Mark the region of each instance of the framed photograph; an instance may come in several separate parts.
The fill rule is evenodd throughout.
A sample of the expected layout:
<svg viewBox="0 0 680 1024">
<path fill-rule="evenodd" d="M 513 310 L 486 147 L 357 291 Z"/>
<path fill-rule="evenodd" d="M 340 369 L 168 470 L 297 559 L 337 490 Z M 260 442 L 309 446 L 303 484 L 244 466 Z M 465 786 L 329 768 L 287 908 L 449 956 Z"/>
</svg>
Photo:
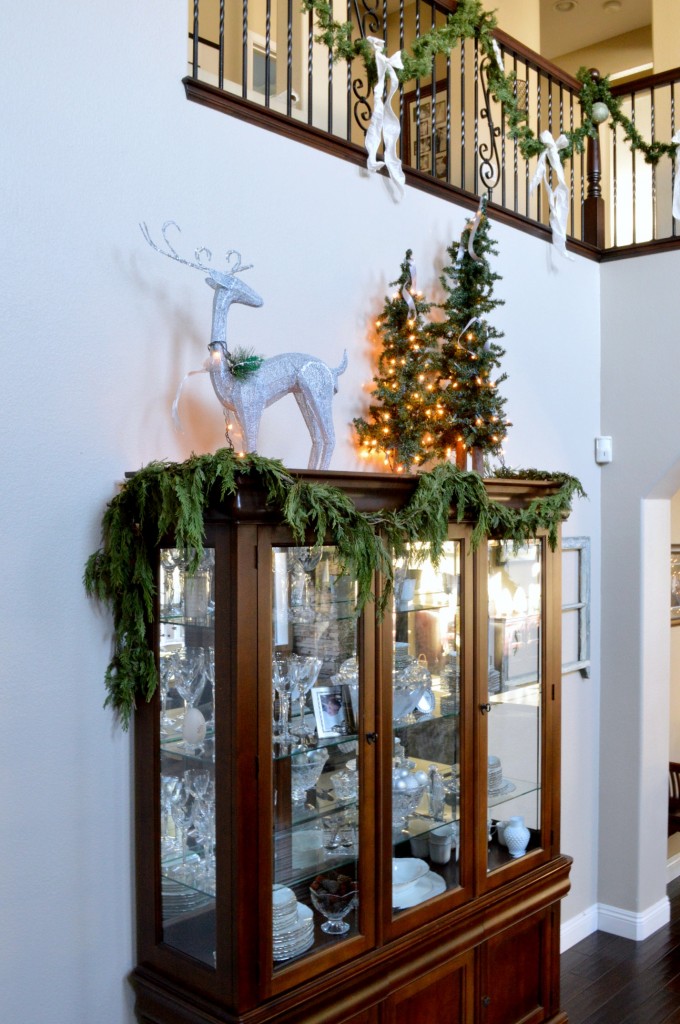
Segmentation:
<svg viewBox="0 0 680 1024">
<path fill-rule="evenodd" d="M 355 731 L 354 724 L 354 719 L 348 686 L 344 684 L 339 685 L 314 687 L 311 692 L 313 709 L 319 738 L 327 738 L 343 735 L 351 734 Z"/>
<path fill-rule="evenodd" d="M 447 114 L 446 81 L 437 84 L 435 92 L 434 107 L 434 132 L 432 116 L 432 87 L 424 87 L 405 95 L 405 119 L 403 143 L 403 163 L 432 174 L 439 178 L 446 179 L 448 170 L 448 157 L 446 135 Z"/>
<path fill-rule="evenodd" d="M 673 544 L 671 547 L 671 626 L 680 625 L 680 544 Z"/>
</svg>

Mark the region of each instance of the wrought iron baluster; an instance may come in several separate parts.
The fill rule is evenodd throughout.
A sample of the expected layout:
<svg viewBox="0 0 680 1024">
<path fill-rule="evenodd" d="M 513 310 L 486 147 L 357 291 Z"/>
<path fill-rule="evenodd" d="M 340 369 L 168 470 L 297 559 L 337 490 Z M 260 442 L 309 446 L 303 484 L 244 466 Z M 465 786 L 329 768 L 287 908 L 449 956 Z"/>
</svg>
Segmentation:
<svg viewBox="0 0 680 1024">
<path fill-rule="evenodd" d="M 618 209 L 617 205 L 618 201 L 617 172 L 618 154 L 618 125 L 612 135 L 613 142 L 612 151 L 612 196 L 613 218 L 613 226 L 612 231 L 614 248 L 618 245 L 618 234 L 617 213 Z"/>
<path fill-rule="evenodd" d="M 198 77 L 198 67 L 199 61 L 198 57 L 199 51 L 199 0 L 194 0 L 193 7 L 193 18 L 192 31 L 193 35 L 192 44 L 192 75 L 196 80 Z"/>
<path fill-rule="evenodd" d="M 242 97 L 247 99 L 248 65 L 248 0 L 243 0 L 242 9 L 243 13 L 242 18 L 242 84 L 241 82 Z"/>
<path fill-rule="evenodd" d="M 218 61 L 218 85 L 220 89 L 224 88 L 224 4 L 224 0 L 220 0 L 219 18 Z"/>
<path fill-rule="evenodd" d="M 656 165 L 652 164 L 651 172 L 652 176 L 651 189 L 652 187 L 652 239 L 656 239 L 657 233 L 657 170 Z M 651 142 L 654 143 L 656 135 L 655 130 L 655 89 L 653 85 L 650 89 L 650 114 Z"/>
<path fill-rule="evenodd" d="M 466 186 L 466 116 L 465 93 L 465 75 L 467 44 L 466 40 L 461 40 L 460 47 L 460 74 L 461 118 L 461 139 L 460 143 L 461 153 L 461 188 L 464 190 Z"/>
<path fill-rule="evenodd" d="M 637 193 L 636 170 L 636 151 L 634 148 L 632 151 L 632 231 L 632 244 L 636 244 L 636 217 L 637 213 L 636 208 Z M 636 121 L 635 112 L 635 92 L 631 97 L 631 120 L 634 126 Z"/>
<path fill-rule="evenodd" d="M 271 0 L 267 0 L 265 10 L 265 94 L 265 107 L 270 108 L 271 74 Z"/>
<path fill-rule="evenodd" d="M 367 79 L 357 77 L 352 82 L 352 93 L 355 99 L 353 110 L 354 120 L 363 133 L 366 133 L 372 114 L 372 106 L 370 100 L 372 93 Z M 381 27 L 380 18 L 378 12 L 378 0 L 373 5 L 367 0 L 360 0 L 365 11 L 360 11 L 358 0 L 351 0 L 352 5 L 356 16 L 357 24 L 361 37 L 365 38 L 367 34 L 377 35 Z"/>
<path fill-rule="evenodd" d="M 307 101 L 307 124 L 313 125 L 313 105 L 314 101 L 313 86 L 313 59 L 314 37 L 314 27 L 313 14 L 311 11 L 308 16 L 308 31 L 307 54 L 307 90 L 308 94 Z"/>
<path fill-rule="evenodd" d="M 490 62 L 485 54 L 480 66 L 480 78 L 484 100 L 484 105 L 480 112 L 480 117 L 488 123 L 489 129 L 489 142 L 479 144 L 479 155 L 480 159 L 479 172 L 482 183 L 491 201 L 493 189 L 499 182 L 501 175 L 500 159 L 498 151 L 497 140 L 501 133 L 501 126 L 494 125 L 491 104 L 491 97 L 489 92 L 486 71 Z"/>
<path fill-rule="evenodd" d="M 474 56 L 473 66 L 474 70 L 474 159 L 473 185 L 475 194 L 479 193 L 479 129 L 479 76 L 480 72 L 479 63 L 479 48 L 477 39 L 475 39 L 473 52 Z"/>
<path fill-rule="evenodd" d="M 518 162 L 519 147 L 518 138 L 513 139 L 513 183 L 514 205 L 514 212 L 518 212 L 519 208 L 519 195 L 518 197 L 519 187 Z M 514 81 L 513 86 L 515 101 L 518 102 L 517 60 L 517 56 L 513 54 L 513 61 Z M 528 104 L 528 98 L 525 90 L 525 97 Z"/>
<path fill-rule="evenodd" d="M 292 108 L 293 78 L 292 74 L 293 62 L 293 15 L 292 0 L 288 0 L 287 13 L 287 47 L 286 70 L 286 112 L 289 117 L 292 115 Z"/>
<path fill-rule="evenodd" d="M 672 82 L 670 90 L 670 104 L 671 126 L 671 139 L 675 134 L 676 130 L 675 125 L 675 82 Z M 674 160 L 671 165 L 671 196 L 674 196 L 676 168 Z M 675 237 L 677 233 L 676 224 L 676 219 L 672 216 L 671 218 L 672 236 Z"/>
</svg>

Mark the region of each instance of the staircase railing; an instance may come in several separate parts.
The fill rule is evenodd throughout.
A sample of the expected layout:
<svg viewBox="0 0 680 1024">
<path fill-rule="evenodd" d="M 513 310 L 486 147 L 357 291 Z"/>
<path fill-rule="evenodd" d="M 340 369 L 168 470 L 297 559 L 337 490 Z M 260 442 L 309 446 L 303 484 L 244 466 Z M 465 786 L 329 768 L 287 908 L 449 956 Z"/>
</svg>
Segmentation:
<svg viewBox="0 0 680 1024">
<path fill-rule="evenodd" d="M 191 0 L 189 21 L 187 93 L 188 97 L 360 164 L 366 161 L 364 143 L 374 101 L 365 66 L 361 60 L 334 62 L 327 46 L 317 40 L 318 30 L 311 13 L 304 13 L 298 0 Z M 408 184 L 472 204 L 486 191 L 496 213 L 539 235 L 548 232 L 550 213 L 546 186 L 531 187 L 537 158 L 524 159 L 519 144 L 505 132 L 503 106 L 488 94 L 484 64 L 489 59 L 474 39 L 462 39 L 456 48 L 433 59 L 429 74 L 400 86 L 394 102 L 400 123 L 400 156 Z M 675 173 L 669 160 L 653 169 L 628 148 L 619 129 L 612 134 L 607 127 L 600 129 L 601 143 L 591 138 L 584 154 L 575 153 L 564 167 L 570 196 L 566 234 L 571 243 L 600 258 L 606 249 L 621 255 L 642 242 L 674 244 L 677 229 L 670 210 Z M 580 83 L 501 31 L 494 32 L 505 71 L 515 73 L 515 101 L 526 108 L 528 124 L 537 137 L 546 129 L 554 137 L 581 125 Z M 334 18 L 353 23 L 355 36 L 384 38 L 386 54 L 413 46 L 414 41 L 433 28 L 442 27 L 456 3 L 421 0 L 332 0 Z M 635 84 L 635 88 L 612 90 L 644 134 L 671 136 L 675 131 L 675 90 L 680 71 Z"/>
</svg>

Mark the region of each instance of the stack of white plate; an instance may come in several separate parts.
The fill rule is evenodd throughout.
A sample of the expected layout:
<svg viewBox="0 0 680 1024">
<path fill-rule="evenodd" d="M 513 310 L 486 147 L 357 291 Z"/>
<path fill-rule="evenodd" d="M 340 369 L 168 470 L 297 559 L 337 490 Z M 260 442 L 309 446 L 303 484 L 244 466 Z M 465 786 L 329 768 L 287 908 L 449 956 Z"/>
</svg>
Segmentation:
<svg viewBox="0 0 680 1024">
<path fill-rule="evenodd" d="M 430 871 L 427 862 L 418 858 L 396 858 L 392 860 L 393 874 L 393 909 L 404 909 L 415 906 L 445 891 L 446 885 L 443 878 L 434 872 Z"/>
<path fill-rule="evenodd" d="M 314 940 L 314 922 L 312 910 L 308 907 L 298 903 L 294 893 L 289 887 L 276 885 L 273 890 L 273 957 L 275 961 L 283 961 L 299 955 L 311 946 Z"/>
</svg>

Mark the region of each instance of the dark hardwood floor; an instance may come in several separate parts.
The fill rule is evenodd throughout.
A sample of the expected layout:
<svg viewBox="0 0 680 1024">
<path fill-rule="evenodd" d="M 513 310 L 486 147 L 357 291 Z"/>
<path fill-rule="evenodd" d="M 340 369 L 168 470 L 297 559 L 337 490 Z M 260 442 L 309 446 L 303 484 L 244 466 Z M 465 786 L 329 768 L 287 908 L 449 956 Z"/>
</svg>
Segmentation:
<svg viewBox="0 0 680 1024">
<path fill-rule="evenodd" d="M 668 893 L 671 904 L 671 922 L 641 943 L 598 932 L 593 934 L 564 953 L 561 958 L 561 1006 L 568 1013 L 569 1024 L 680 1024 L 680 878 L 669 886 Z"/>
</svg>

